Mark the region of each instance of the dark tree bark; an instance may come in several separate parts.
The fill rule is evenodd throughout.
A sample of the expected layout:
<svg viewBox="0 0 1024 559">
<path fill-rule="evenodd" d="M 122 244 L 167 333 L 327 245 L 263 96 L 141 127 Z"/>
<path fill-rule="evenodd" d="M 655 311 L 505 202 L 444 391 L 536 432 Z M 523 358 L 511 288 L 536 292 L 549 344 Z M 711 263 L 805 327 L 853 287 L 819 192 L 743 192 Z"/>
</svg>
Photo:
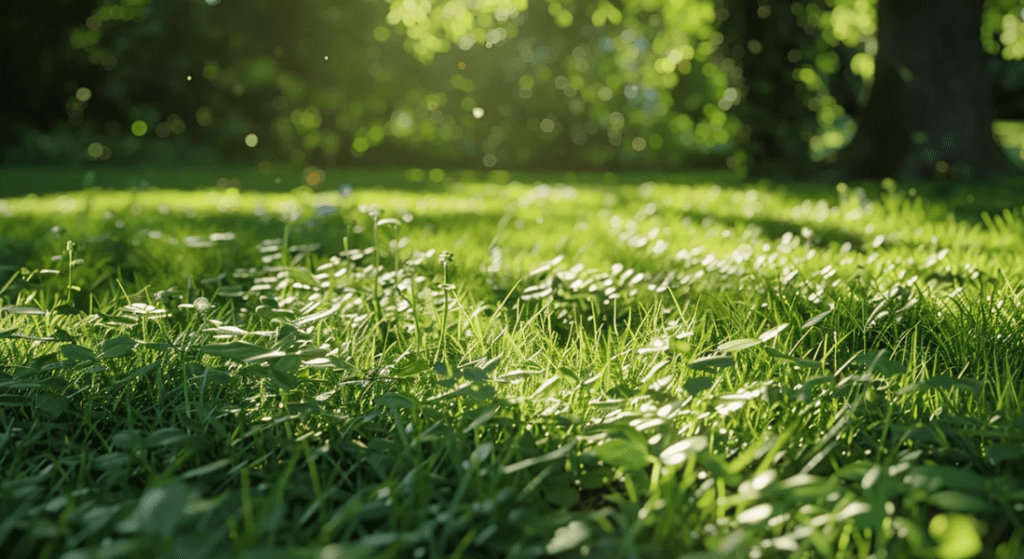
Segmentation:
<svg viewBox="0 0 1024 559">
<path fill-rule="evenodd" d="M 995 140 L 991 128 L 994 115 L 992 82 L 987 61 L 979 39 L 984 0 L 878 0 L 878 49 L 874 82 L 867 105 L 857 116 L 858 130 L 852 142 L 837 154 L 837 164 L 828 170 L 824 179 L 892 177 L 904 181 L 922 180 L 946 177 L 973 180 L 1007 173 L 1014 169 Z"/>
</svg>

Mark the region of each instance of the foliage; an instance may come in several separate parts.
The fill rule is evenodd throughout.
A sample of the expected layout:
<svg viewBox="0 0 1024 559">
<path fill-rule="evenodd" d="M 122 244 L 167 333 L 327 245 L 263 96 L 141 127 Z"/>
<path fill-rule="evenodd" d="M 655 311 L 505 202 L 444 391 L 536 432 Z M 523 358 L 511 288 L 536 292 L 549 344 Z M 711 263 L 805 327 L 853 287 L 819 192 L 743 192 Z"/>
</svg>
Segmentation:
<svg viewBox="0 0 1024 559">
<path fill-rule="evenodd" d="M 874 0 L 818 0 L 794 3 L 775 0 L 519 0 L 512 2 L 449 0 L 312 0 L 247 2 L 121 0 L 97 4 L 85 21 L 69 20 L 68 49 L 47 48 L 75 72 L 51 70 L 49 80 L 61 80 L 65 113 L 31 117 L 12 114 L 5 159 L 14 162 L 75 162 L 104 161 L 155 163 L 266 160 L 325 165 L 407 165 L 486 168 L 680 168 L 727 163 L 732 169 L 761 168 L 772 160 L 790 171 L 827 156 L 850 139 L 873 75 L 875 8 Z M 982 35 L 987 50 L 1009 60 L 1023 57 L 1019 0 L 989 1 Z M 1005 115 L 1020 114 L 1020 68 L 995 62 Z M 28 94 L 7 100 L 12 111 L 34 96 Z M 31 29 L 22 23 L 11 27 L 16 41 Z"/>
<path fill-rule="evenodd" d="M 388 189 L 392 177 L 372 177 L 343 192 L 274 194 L 221 190 L 89 190 L 72 194 L 0 199 L 0 263 L 0 545 L 15 557 L 530 557 L 888 556 L 950 559 L 1021 554 L 1024 462 L 1021 323 L 1020 192 L 1009 210 L 981 212 L 970 191 L 955 191 L 947 208 L 888 181 L 880 192 L 845 185 L 823 197 L 821 188 L 724 182 L 721 176 L 676 176 L 656 183 L 630 176 L 577 175 L 533 183 L 446 179 Z"/>
</svg>

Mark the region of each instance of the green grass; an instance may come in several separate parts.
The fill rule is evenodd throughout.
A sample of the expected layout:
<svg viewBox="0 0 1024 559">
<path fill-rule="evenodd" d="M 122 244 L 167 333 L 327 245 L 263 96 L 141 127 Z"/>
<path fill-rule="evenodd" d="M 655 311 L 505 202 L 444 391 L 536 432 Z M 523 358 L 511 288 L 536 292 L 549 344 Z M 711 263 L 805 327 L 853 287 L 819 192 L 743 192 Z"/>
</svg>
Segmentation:
<svg viewBox="0 0 1024 559">
<path fill-rule="evenodd" d="M 944 559 L 1021 556 L 1024 536 L 1024 352 L 1022 295 L 1024 222 L 1012 191 L 958 190 L 942 204 L 895 185 L 842 189 L 729 182 L 710 176 L 639 183 L 650 177 L 528 177 L 553 184 L 499 183 L 466 174 L 427 183 L 399 174 L 366 179 L 350 195 L 301 189 L 281 194 L 232 189 L 87 191 L 69 194 L 0 199 L 0 548 L 13 557 L 333 558 L 384 557 L 921 557 Z M 31 190 L 31 172 L 18 183 L 5 179 L 5 188 Z"/>
</svg>

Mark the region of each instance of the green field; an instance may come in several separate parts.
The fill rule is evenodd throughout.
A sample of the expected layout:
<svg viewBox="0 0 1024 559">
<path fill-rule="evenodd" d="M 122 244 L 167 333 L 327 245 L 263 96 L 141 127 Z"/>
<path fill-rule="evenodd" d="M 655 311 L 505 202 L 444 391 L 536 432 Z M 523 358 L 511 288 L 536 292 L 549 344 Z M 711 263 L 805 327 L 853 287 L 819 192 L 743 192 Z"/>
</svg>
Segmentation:
<svg viewBox="0 0 1024 559">
<path fill-rule="evenodd" d="M 430 558 L 434 557 L 759 558 L 763 557 L 920 558 L 1021 557 L 1024 538 L 1024 225 L 1021 195 L 1006 186 L 959 188 L 940 201 L 905 185 L 828 186 L 745 183 L 723 176 L 488 175 L 467 173 L 329 173 L 321 193 L 304 186 L 300 169 L 256 173 L 21 171 L 0 172 L 0 257 L 0 548 L 12 558 Z"/>
</svg>

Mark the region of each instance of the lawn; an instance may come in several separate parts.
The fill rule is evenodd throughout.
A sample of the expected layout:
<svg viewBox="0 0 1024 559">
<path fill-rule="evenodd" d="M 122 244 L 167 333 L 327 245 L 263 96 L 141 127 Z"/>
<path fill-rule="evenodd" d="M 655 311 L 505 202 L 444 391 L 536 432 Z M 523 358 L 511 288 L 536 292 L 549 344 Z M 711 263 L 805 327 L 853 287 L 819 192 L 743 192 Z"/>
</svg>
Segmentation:
<svg viewBox="0 0 1024 559">
<path fill-rule="evenodd" d="M 13 558 L 400 558 L 469 557 L 726 558 L 797 557 L 958 559 L 1021 556 L 1024 537 L 1024 329 L 1021 193 L 961 187 L 939 202 L 906 185 L 844 186 L 749 184 L 722 176 L 480 175 L 465 173 L 329 174 L 320 193 L 304 186 L 297 170 L 269 187 L 272 172 L 189 180 L 188 175 L 92 175 L 85 191 L 0 199 L 0 547 Z M 29 171 L 2 175 L 5 195 L 81 187 L 82 172 L 48 176 Z"/>
</svg>

